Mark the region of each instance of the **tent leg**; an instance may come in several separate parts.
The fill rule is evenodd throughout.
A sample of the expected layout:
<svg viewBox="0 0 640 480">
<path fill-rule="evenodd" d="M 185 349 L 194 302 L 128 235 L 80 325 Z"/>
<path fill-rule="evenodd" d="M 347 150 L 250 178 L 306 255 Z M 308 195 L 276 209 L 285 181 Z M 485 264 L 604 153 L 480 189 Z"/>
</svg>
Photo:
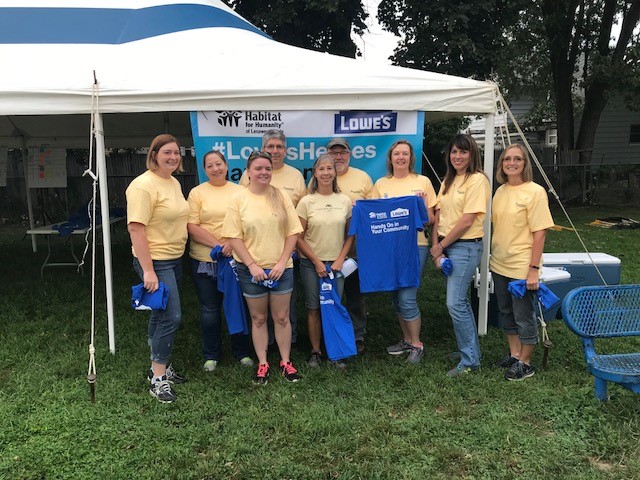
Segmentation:
<svg viewBox="0 0 640 480">
<path fill-rule="evenodd" d="M 98 113 L 95 117 L 96 161 L 99 185 L 103 242 L 106 291 L 109 348 L 111 353 L 115 354 L 114 308 L 113 303 L 113 289 L 112 268 L 111 245 L 109 210 L 108 181 L 107 176 L 104 135 L 102 119 L 102 115 Z"/>
<path fill-rule="evenodd" d="M 33 207 L 31 195 L 31 191 L 29 187 L 28 174 L 28 151 L 26 139 L 23 136 L 22 141 L 23 139 L 22 152 L 21 150 L 22 156 L 25 185 L 27 206 L 28 208 L 29 221 L 30 229 L 34 230 L 35 226 L 33 211 Z M 36 235 L 31 235 L 32 247 L 33 252 L 36 253 L 37 251 L 37 246 Z"/>
<path fill-rule="evenodd" d="M 491 201 L 488 202 L 486 219 L 483 226 L 483 252 L 480 264 L 480 286 L 478 290 L 479 301 L 478 316 L 478 335 L 486 335 L 488 327 L 489 282 L 490 231 L 491 205 Z M 492 190 L 494 154 L 495 116 L 491 114 L 486 116 L 485 133 L 484 160 L 484 170 L 487 175 Z"/>
</svg>

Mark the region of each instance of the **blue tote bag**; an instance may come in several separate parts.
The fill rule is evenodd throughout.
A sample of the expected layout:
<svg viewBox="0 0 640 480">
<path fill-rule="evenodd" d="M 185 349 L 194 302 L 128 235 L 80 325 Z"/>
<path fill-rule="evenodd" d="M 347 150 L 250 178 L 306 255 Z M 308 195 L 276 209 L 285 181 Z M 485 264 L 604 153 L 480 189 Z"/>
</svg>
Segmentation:
<svg viewBox="0 0 640 480">
<path fill-rule="evenodd" d="M 319 287 L 320 311 L 325 345 L 328 357 L 331 361 L 335 361 L 357 355 L 354 331 L 351 319 L 346 309 L 342 304 L 337 289 L 337 279 L 326 277 L 319 279 Z"/>
</svg>

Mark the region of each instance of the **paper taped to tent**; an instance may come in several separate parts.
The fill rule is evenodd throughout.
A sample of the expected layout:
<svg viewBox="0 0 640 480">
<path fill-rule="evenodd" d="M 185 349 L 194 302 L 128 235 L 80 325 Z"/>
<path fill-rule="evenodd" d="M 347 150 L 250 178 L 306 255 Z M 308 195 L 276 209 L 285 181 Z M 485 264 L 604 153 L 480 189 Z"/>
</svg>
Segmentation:
<svg viewBox="0 0 640 480">
<path fill-rule="evenodd" d="M 275 42 L 219 1 L 194 0 L 187 4 L 147 0 L 0 0 L 0 54 L 4 70 L 0 80 L 0 146 L 18 148 L 44 144 L 69 148 L 88 148 L 91 132 L 90 115 L 94 113 L 96 155 L 101 204 L 108 204 L 104 149 L 147 146 L 152 136 L 167 131 L 177 136 L 184 145 L 192 145 L 189 112 L 213 110 L 380 110 L 425 111 L 429 122 L 464 114 L 487 115 L 486 170 L 493 167 L 493 118 L 496 108 L 496 84 L 399 67 L 374 65 L 362 61 L 298 48 Z M 105 269 L 111 352 L 115 351 L 111 278 L 110 235 L 108 219 L 103 219 L 102 231 L 105 248 Z"/>
</svg>

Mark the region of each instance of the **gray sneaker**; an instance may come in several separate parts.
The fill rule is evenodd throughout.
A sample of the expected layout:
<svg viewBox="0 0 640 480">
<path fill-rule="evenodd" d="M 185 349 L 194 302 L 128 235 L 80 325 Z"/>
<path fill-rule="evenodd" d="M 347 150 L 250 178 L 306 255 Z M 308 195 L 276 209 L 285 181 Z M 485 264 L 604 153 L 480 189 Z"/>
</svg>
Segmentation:
<svg viewBox="0 0 640 480">
<path fill-rule="evenodd" d="M 413 364 L 415 365 L 420 363 L 424 355 L 424 347 L 417 347 L 411 346 L 411 350 L 406 360 L 408 363 Z"/>
<path fill-rule="evenodd" d="M 171 403 L 176 400 L 176 396 L 172 389 L 171 383 L 167 379 L 166 375 L 159 380 L 155 382 L 150 385 L 149 390 L 150 394 L 154 397 L 161 403 Z"/>
<path fill-rule="evenodd" d="M 401 341 L 391 346 L 387 347 L 387 353 L 391 355 L 401 355 L 405 353 L 408 353 L 412 351 L 412 345 L 408 342 L 403 339 Z"/>
<path fill-rule="evenodd" d="M 330 361 L 330 366 L 331 366 L 337 370 L 342 371 L 346 371 L 347 369 L 347 364 L 341 360 L 336 360 L 338 361 Z"/>
<path fill-rule="evenodd" d="M 307 363 L 309 367 L 314 368 L 319 367 L 322 362 L 323 358 L 321 353 L 316 351 L 312 351 L 311 355 Z"/>
<path fill-rule="evenodd" d="M 183 377 L 174 370 L 172 364 L 167 366 L 165 375 L 170 384 L 181 384 L 186 382 L 186 378 Z M 149 382 L 152 382 L 153 378 L 153 372 L 150 367 L 147 377 Z"/>
<path fill-rule="evenodd" d="M 459 365 L 454 368 L 448 371 L 446 375 L 448 376 L 446 377 L 454 378 L 466 375 L 472 372 L 473 370 L 472 368 Z"/>
</svg>

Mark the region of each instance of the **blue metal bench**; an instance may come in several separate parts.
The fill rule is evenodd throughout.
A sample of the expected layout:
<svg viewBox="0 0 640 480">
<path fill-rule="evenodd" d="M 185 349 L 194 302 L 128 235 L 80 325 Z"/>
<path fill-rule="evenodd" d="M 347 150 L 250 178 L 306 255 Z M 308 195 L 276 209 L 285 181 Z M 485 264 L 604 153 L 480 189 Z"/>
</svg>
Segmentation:
<svg viewBox="0 0 640 480">
<path fill-rule="evenodd" d="M 614 286 L 594 286 L 575 288 L 565 297 L 562 304 L 562 314 L 567 326 L 582 339 L 588 372 L 595 376 L 595 396 L 602 401 L 607 400 L 607 381 L 614 382 L 636 393 L 640 393 L 640 353 L 614 354 L 596 354 L 594 343 L 594 338 L 605 338 L 631 336 L 640 336 L 640 285 L 616 285 Z"/>
</svg>

